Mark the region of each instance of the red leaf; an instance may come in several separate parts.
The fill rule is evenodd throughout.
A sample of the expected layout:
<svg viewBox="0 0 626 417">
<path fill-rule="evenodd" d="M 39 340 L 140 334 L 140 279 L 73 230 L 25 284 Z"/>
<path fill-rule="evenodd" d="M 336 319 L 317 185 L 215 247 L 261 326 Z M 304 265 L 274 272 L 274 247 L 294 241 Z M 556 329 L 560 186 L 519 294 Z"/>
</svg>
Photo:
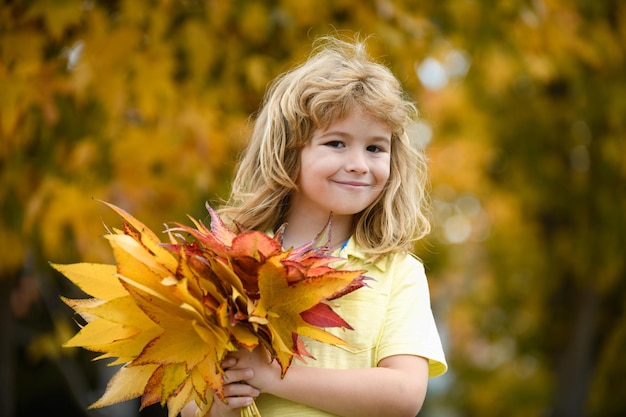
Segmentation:
<svg viewBox="0 0 626 417">
<path fill-rule="evenodd" d="M 324 303 L 319 303 L 313 307 L 300 313 L 303 320 L 312 325 L 323 328 L 332 327 L 339 327 L 354 330 L 351 326 L 336 313 L 332 309 L 330 306 Z"/>
</svg>

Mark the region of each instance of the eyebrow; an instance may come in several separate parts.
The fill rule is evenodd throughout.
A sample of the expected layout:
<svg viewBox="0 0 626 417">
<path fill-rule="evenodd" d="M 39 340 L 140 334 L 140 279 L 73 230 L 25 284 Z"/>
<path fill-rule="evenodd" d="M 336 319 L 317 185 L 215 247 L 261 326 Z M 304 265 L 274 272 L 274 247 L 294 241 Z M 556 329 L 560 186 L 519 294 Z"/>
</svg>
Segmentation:
<svg viewBox="0 0 626 417">
<path fill-rule="evenodd" d="M 346 132 L 339 130 L 329 130 L 320 135 L 319 138 L 323 138 L 327 136 L 334 135 L 340 136 L 343 137 L 353 137 L 347 132 Z M 381 141 L 391 143 L 391 135 L 392 137 L 391 133 L 389 136 L 381 136 L 377 135 L 367 137 L 368 140 Z"/>
</svg>

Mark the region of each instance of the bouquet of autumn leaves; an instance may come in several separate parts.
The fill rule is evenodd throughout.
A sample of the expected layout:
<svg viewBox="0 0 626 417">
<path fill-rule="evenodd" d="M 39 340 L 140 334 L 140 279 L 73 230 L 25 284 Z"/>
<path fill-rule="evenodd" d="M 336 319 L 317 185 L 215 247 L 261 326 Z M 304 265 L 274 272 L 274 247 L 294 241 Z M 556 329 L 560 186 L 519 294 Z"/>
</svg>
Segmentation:
<svg viewBox="0 0 626 417">
<path fill-rule="evenodd" d="M 141 408 L 158 403 L 167 407 L 169 417 L 177 416 L 187 403 L 195 401 L 202 416 L 209 411 L 215 394 L 223 400 L 224 371 L 220 365 L 228 353 L 242 348 L 253 349 L 261 344 L 280 365 L 284 377 L 294 358 L 312 357 L 305 349 L 301 335 L 329 344 L 345 344 L 343 340 L 324 330 L 329 327 L 351 328 L 333 309 L 329 302 L 365 285 L 363 272 L 332 268 L 329 264 L 340 259 L 332 256 L 327 244 L 319 245 L 324 235 L 330 236 L 329 226 L 312 242 L 299 248 L 282 250 L 282 228 L 273 237 L 261 232 L 241 229 L 236 234 L 226 227 L 217 213 L 207 204 L 211 220 L 210 229 L 192 217 L 194 228 L 177 223 L 166 231 L 170 242 L 163 242 L 142 223 L 117 206 L 106 203 L 122 217 L 122 227 L 104 235 L 111 245 L 116 265 L 82 263 L 53 266 L 93 299 L 62 299 L 87 322 L 65 345 L 102 353 L 95 359 L 116 358 L 109 365 L 122 365 L 109 382 L 103 396 L 89 407 L 97 408 L 140 397 Z M 254 404 L 241 410 L 243 416 L 259 416 Z"/>
</svg>

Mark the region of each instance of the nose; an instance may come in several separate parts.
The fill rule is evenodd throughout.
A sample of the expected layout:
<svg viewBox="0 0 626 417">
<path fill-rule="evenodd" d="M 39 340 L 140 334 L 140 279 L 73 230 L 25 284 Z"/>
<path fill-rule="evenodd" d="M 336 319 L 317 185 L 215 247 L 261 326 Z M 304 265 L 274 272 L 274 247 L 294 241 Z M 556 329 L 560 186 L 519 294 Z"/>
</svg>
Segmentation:
<svg viewBox="0 0 626 417">
<path fill-rule="evenodd" d="M 366 157 L 365 152 L 359 149 L 355 149 L 347 154 L 347 159 L 345 163 L 345 169 L 349 172 L 362 174 L 368 172 L 369 168 Z"/>
</svg>

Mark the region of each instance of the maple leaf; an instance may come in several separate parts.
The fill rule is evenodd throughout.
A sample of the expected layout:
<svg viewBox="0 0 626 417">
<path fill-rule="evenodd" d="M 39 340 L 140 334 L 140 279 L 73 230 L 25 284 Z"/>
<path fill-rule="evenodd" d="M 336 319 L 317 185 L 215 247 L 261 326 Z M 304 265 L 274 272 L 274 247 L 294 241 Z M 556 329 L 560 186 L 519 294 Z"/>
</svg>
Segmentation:
<svg viewBox="0 0 626 417">
<path fill-rule="evenodd" d="M 342 258 L 333 257 L 327 245 L 317 243 L 326 236 L 330 242 L 330 223 L 311 243 L 286 251 L 282 249 L 282 228 L 272 237 L 262 232 L 240 229 L 238 234 L 229 230 L 216 212 L 207 203 L 207 209 L 211 217 L 211 229 L 191 217 L 194 228 L 178 223 L 166 230 L 170 242 L 161 242 L 155 233 L 124 210 L 105 202 L 122 217 L 122 229 L 114 229 L 105 236 L 111 246 L 117 265 L 86 264 L 51 265 L 93 298 L 83 299 L 61 299 L 87 322 L 65 345 L 69 347 L 81 347 L 102 354 L 96 359 L 115 358 L 113 364 L 122 366 L 110 380 L 103 396 L 89 407 L 97 408 L 141 396 L 141 408 L 157 403 L 167 405 L 169 417 L 177 416 L 188 402 L 194 401 L 204 416 L 213 402 L 213 393 L 223 400 L 224 371 L 220 365 L 227 353 L 242 348 L 253 349 L 261 343 L 281 366 L 281 376 L 285 375 L 294 358 L 312 358 L 301 339 L 303 335 L 328 344 L 345 344 L 342 339 L 324 330 L 329 327 L 353 328 L 334 312 L 329 302 L 363 286 L 365 278 L 360 271 L 334 269 L 329 264 Z M 242 416 L 259 416 L 255 404 L 242 410 Z"/>
<path fill-rule="evenodd" d="M 336 319 L 336 315 L 329 306 L 323 303 L 336 293 L 360 278 L 362 271 L 343 271 L 330 269 L 321 274 L 309 275 L 296 282 L 289 282 L 287 278 L 287 267 L 280 262 L 287 257 L 289 253 L 282 253 L 267 260 L 259 269 L 259 279 L 260 299 L 251 315 L 265 318 L 272 337 L 271 344 L 273 349 L 272 353 L 281 365 L 283 377 L 290 365 L 294 355 L 300 356 L 304 354 L 310 356 L 304 349 L 303 345 L 294 342 L 294 337 L 306 336 L 328 344 L 346 344 L 343 340 L 336 336 L 305 320 L 302 313 L 308 313 L 304 317 L 313 318 L 312 309 L 319 315 L 317 322 L 323 324 L 350 328 L 345 321 Z"/>
</svg>

